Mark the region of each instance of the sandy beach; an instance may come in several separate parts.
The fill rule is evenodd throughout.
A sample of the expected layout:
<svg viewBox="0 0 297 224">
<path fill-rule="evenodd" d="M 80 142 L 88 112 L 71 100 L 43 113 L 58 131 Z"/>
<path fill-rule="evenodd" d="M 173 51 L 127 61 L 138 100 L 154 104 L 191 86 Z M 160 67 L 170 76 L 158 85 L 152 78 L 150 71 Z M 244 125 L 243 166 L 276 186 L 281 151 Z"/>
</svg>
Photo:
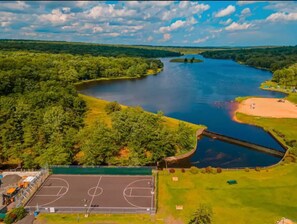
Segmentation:
<svg viewBox="0 0 297 224">
<path fill-rule="evenodd" d="M 234 120 L 237 120 L 235 116 L 236 112 L 238 112 L 249 115 L 256 116 L 266 117 L 277 118 L 297 118 L 297 105 L 294 104 L 286 100 L 280 101 L 280 99 L 276 98 L 249 98 L 239 103 L 238 108 L 235 110 L 234 115 Z"/>
</svg>

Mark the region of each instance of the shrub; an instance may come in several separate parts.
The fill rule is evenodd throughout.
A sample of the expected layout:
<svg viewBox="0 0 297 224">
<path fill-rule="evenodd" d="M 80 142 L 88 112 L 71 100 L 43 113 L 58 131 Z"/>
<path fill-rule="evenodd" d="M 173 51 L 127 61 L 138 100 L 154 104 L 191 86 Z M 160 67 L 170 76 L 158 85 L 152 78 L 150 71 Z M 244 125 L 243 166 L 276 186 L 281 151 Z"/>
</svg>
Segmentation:
<svg viewBox="0 0 297 224">
<path fill-rule="evenodd" d="M 192 166 L 190 169 L 190 171 L 192 174 L 196 174 L 199 173 L 199 169 L 196 167 Z"/>
<path fill-rule="evenodd" d="M 295 157 L 291 155 L 289 155 L 285 157 L 284 160 L 285 163 L 291 163 L 296 161 Z"/>
<path fill-rule="evenodd" d="M 246 171 L 244 172 L 249 172 L 251 170 L 248 168 L 243 169 Z"/>
<path fill-rule="evenodd" d="M 213 172 L 213 168 L 210 166 L 209 166 L 205 168 L 205 172 L 208 173 L 212 173 Z"/>
<path fill-rule="evenodd" d="M 170 173 L 175 173 L 175 169 L 171 168 L 169 170 Z"/>
<path fill-rule="evenodd" d="M 114 112 L 122 110 L 121 109 L 121 107 L 119 103 L 115 101 L 113 102 L 108 103 L 105 107 L 105 110 L 107 114 L 110 114 Z"/>
<path fill-rule="evenodd" d="M 222 170 L 219 166 L 216 171 L 218 172 L 216 173 L 221 173 L 222 171 Z"/>
<path fill-rule="evenodd" d="M 261 170 L 260 167 L 255 167 L 255 171 L 259 172 Z"/>
<path fill-rule="evenodd" d="M 185 169 L 183 167 L 181 170 L 182 173 L 185 173 Z"/>
<path fill-rule="evenodd" d="M 194 212 L 193 216 L 189 222 L 189 224 L 210 224 L 212 223 L 212 219 L 213 213 L 212 208 L 208 205 L 204 204 L 200 204 L 199 208 Z"/>
<path fill-rule="evenodd" d="M 5 218 L 4 221 L 5 224 L 10 224 L 20 220 L 26 216 L 27 212 L 24 208 L 25 207 L 17 207 L 19 208 L 15 208 L 11 210 Z"/>
</svg>

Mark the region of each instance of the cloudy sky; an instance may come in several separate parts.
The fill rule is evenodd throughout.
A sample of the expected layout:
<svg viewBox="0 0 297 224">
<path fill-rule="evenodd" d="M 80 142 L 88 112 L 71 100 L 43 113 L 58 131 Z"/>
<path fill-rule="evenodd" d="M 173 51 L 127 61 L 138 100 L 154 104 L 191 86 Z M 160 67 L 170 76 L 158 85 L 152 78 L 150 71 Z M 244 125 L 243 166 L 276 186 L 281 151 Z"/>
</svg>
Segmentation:
<svg viewBox="0 0 297 224">
<path fill-rule="evenodd" d="M 180 1 L 156 1 L 152 2 L 122 1 L 78 1 L 74 2 L 68 1 L 28 1 L 12 1 L 6 2 L 0 1 L 0 39 L 31 39 L 77 41 L 100 43 L 129 44 L 162 45 L 203 46 L 240 46 L 263 45 L 297 45 L 297 2 L 291 1 L 287 2 L 283 1 L 247 1 L 229 1 Z"/>
</svg>

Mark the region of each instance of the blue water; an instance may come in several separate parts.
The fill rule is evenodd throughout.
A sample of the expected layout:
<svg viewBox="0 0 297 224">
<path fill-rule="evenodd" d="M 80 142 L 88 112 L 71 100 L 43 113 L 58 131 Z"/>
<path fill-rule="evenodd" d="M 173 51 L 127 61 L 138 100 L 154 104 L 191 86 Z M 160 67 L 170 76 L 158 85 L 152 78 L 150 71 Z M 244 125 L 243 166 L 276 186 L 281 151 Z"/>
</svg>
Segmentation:
<svg viewBox="0 0 297 224">
<path fill-rule="evenodd" d="M 168 116 L 198 124 L 205 124 L 209 130 L 280 150 L 284 149 L 267 133 L 263 129 L 253 126 L 237 123 L 232 120 L 232 101 L 239 96 L 283 97 L 283 94 L 259 89 L 260 83 L 271 78 L 272 74 L 270 72 L 242 65 L 230 60 L 207 59 L 200 56 L 194 56 L 201 58 L 204 62 L 191 64 L 177 63 L 169 63 L 170 58 L 161 59 L 164 64 L 164 70 L 156 76 L 149 76 L 143 79 L 127 80 L 105 81 L 95 85 L 91 85 L 80 91 L 84 94 L 112 101 L 117 101 L 122 104 L 133 106 L 138 105 L 151 112 L 163 111 L 167 117 Z M 243 147 L 219 141 L 215 141 L 211 139 L 204 137 L 198 144 L 197 152 L 186 162 L 186 166 L 194 165 L 201 167 L 209 166 L 222 167 L 242 167 L 265 166 L 276 163 L 280 159 L 258 152 L 252 151 Z"/>
</svg>

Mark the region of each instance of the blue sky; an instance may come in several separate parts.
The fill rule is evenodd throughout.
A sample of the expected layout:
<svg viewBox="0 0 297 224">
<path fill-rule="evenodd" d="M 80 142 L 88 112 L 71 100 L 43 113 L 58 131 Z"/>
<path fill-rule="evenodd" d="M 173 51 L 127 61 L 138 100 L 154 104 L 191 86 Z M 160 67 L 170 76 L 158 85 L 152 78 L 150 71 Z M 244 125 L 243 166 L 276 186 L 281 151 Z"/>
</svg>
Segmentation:
<svg viewBox="0 0 297 224">
<path fill-rule="evenodd" d="M 0 8 L 0 39 L 21 39 L 57 40 L 115 44 L 173 45 L 178 46 L 244 46 L 267 45 L 297 45 L 297 1 L 291 1 L 180 1 L 145 1 L 141 2 L 133 1 L 88 1 L 78 1 L 74 2 L 68 1 L 14 1 L 1 1 Z"/>
</svg>

